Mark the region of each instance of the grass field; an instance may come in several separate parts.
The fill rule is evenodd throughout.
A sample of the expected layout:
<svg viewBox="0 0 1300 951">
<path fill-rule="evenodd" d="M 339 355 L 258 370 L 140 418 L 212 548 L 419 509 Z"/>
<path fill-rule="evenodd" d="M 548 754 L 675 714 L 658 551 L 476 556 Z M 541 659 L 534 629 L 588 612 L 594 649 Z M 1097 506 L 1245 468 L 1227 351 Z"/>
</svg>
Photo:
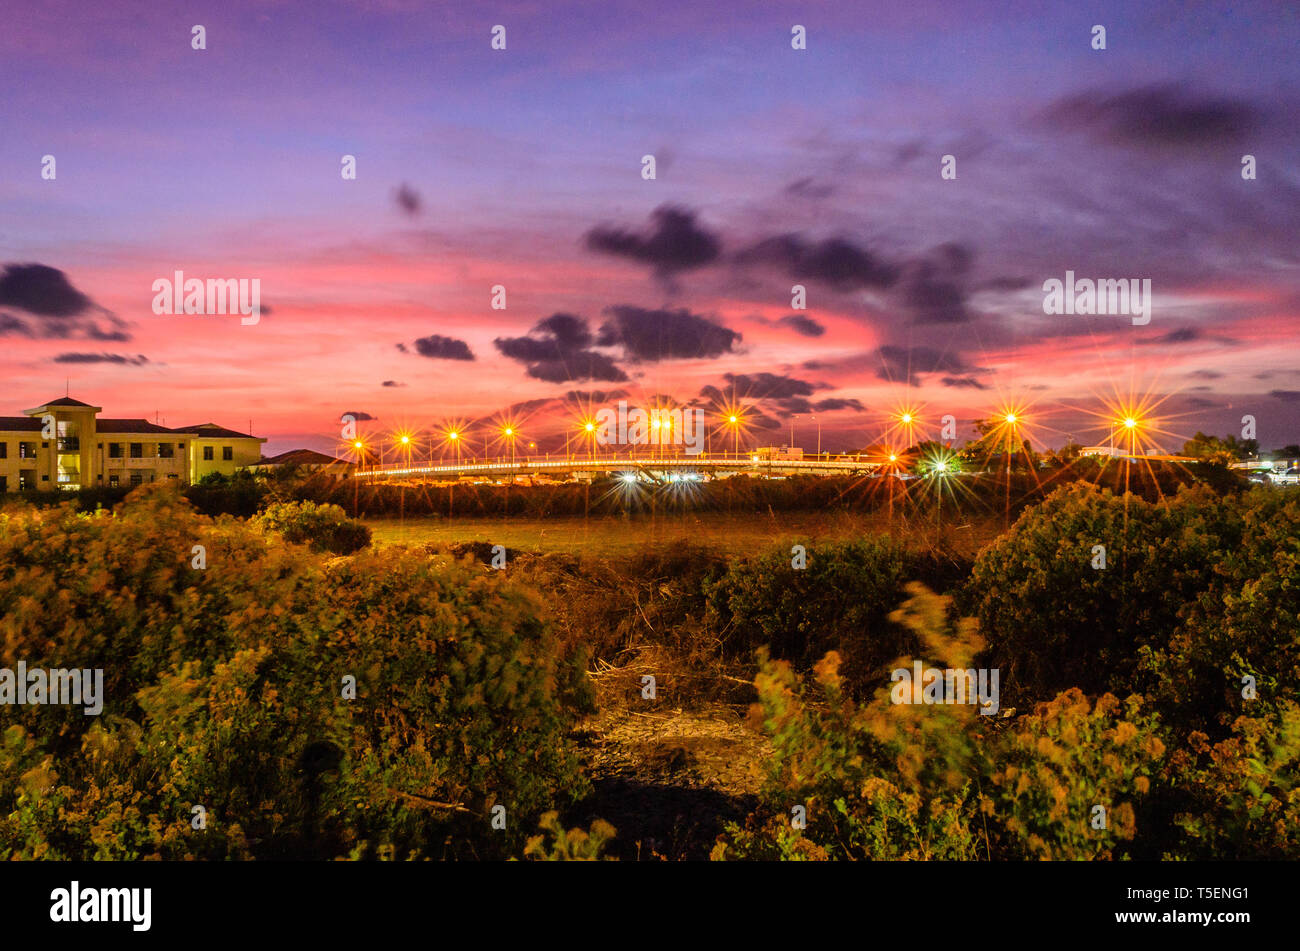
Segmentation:
<svg viewBox="0 0 1300 951">
<path fill-rule="evenodd" d="M 487 542 L 525 551 L 621 554 L 685 544 L 704 545 L 738 555 L 782 543 L 812 545 L 827 541 L 843 541 L 867 535 L 891 534 L 918 548 L 938 546 L 958 554 L 973 554 L 1002 530 L 1001 519 L 963 520 L 938 528 L 931 522 L 909 522 L 897 516 L 892 522 L 884 515 L 844 513 L 790 512 L 737 515 L 721 513 L 649 517 L 459 518 L 367 519 L 376 545 Z"/>
</svg>

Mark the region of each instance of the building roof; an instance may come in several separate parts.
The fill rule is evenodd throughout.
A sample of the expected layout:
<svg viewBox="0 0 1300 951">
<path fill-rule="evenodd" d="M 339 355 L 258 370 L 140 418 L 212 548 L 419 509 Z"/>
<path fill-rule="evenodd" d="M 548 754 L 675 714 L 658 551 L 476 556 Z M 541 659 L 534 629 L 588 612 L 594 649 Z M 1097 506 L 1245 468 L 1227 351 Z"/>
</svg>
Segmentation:
<svg viewBox="0 0 1300 951">
<path fill-rule="evenodd" d="M 173 434 L 178 432 L 162 426 L 151 423 L 144 419 L 123 419 L 99 418 L 94 425 L 98 434 Z"/>
<path fill-rule="evenodd" d="M 34 415 L 50 408 L 85 408 L 94 410 L 96 413 L 102 412 L 102 408 L 69 397 L 65 397 L 46 402 L 24 412 L 30 415 Z"/>
<path fill-rule="evenodd" d="M 348 464 L 342 459 L 310 449 L 295 449 L 270 457 L 265 457 L 260 460 L 259 465 L 333 465 L 337 464 L 344 465 Z"/>
<path fill-rule="evenodd" d="M 265 440 L 261 437 L 255 437 L 249 434 L 236 431 L 209 422 L 185 427 L 173 428 L 172 432 L 189 434 L 194 436 L 210 438 L 229 438 L 251 439 L 255 438 Z"/>
<path fill-rule="evenodd" d="M 9 432 L 17 431 L 26 432 L 39 432 L 43 429 L 41 420 L 37 417 L 21 416 L 17 417 L 9 416 L 0 417 L 0 431 Z"/>
<path fill-rule="evenodd" d="M 81 407 L 93 408 L 92 405 L 76 399 L 67 397 L 52 400 L 43 405 L 50 406 Z"/>
</svg>

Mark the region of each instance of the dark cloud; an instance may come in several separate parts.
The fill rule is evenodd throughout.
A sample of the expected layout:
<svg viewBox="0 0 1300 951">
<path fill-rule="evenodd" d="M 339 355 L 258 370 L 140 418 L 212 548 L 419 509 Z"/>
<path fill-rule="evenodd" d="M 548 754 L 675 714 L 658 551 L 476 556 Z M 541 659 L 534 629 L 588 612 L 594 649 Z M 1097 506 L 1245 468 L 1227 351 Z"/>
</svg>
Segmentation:
<svg viewBox="0 0 1300 951">
<path fill-rule="evenodd" d="M 990 387 L 971 376 L 958 377 L 950 376 L 945 376 L 941 378 L 941 382 L 945 387 L 960 388 L 971 388 L 981 390 L 985 390 Z"/>
<path fill-rule="evenodd" d="M 816 182 L 813 178 L 805 177 L 790 183 L 784 190 L 786 194 L 797 197 L 818 200 L 830 197 L 835 191 L 834 187 L 828 184 Z"/>
<path fill-rule="evenodd" d="M 1200 369 L 1191 372 L 1189 375 L 1195 378 L 1206 379 L 1213 380 L 1223 378 L 1224 374 L 1218 371 L 1207 369 Z"/>
<path fill-rule="evenodd" d="M 628 380 L 627 374 L 607 355 L 591 348 L 593 337 L 586 319 L 572 314 L 556 313 L 539 322 L 526 336 L 510 338 L 496 338 L 493 343 L 505 357 L 526 364 L 526 373 L 536 379 L 556 383 L 585 381 L 622 382 Z"/>
<path fill-rule="evenodd" d="M 879 378 L 894 382 L 906 382 L 912 385 L 919 385 L 920 381 L 918 374 L 931 373 L 942 373 L 953 379 L 988 372 L 967 364 L 959 354 L 924 346 L 908 347 L 885 345 L 877 349 L 873 355 L 878 366 L 876 373 Z"/>
<path fill-rule="evenodd" d="M 386 380 L 382 382 L 381 386 L 387 388 L 394 388 L 407 387 L 406 383 L 393 380 Z"/>
<path fill-rule="evenodd" d="M 827 398 L 813 404 L 813 409 L 819 412 L 827 412 L 848 409 L 861 412 L 865 411 L 865 407 L 859 400 L 851 398 Z"/>
<path fill-rule="evenodd" d="M 124 342 L 132 339 L 126 331 L 126 323 L 95 303 L 86 295 L 75 288 L 61 270 L 41 264 L 7 264 L 0 276 L 0 306 L 18 309 L 31 316 L 25 318 L 9 313 L 0 313 L 0 336 L 22 336 L 47 339 L 88 339 L 103 342 Z"/>
<path fill-rule="evenodd" d="M 788 376 L 764 372 L 749 374 L 723 374 L 728 386 L 728 392 L 734 393 L 737 398 L 760 399 L 787 399 L 793 397 L 807 397 L 813 395 L 818 386 L 812 383 Z"/>
<path fill-rule="evenodd" d="M 584 404 L 605 402 L 626 397 L 628 392 L 619 388 L 612 390 L 594 390 L 590 391 L 572 390 L 565 394 L 564 399 L 570 402 Z"/>
<path fill-rule="evenodd" d="M 344 417 L 351 416 L 356 421 L 362 422 L 367 421 L 375 421 L 377 418 L 368 413 L 361 411 L 346 411 L 340 414 L 340 420 Z"/>
<path fill-rule="evenodd" d="M 393 193 L 394 201 L 402 212 L 413 217 L 418 216 L 422 209 L 422 198 L 413 188 L 406 183 L 402 183 Z"/>
<path fill-rule="evenodd" d="M 627 360 L 653 362 L 672 359 L 714 358 L 732 352 L 741 338 L 741 334 L 684 309 L 671 310 L 665 309 L 653 310 L 630 306 L 612 306 L 604 311 L 613 318 L 601 326 L 596 346 L 623 346 Z"/>
<path fill-rule="evenodd" d="M 1164 84 L 1144 87 L 1113 94 L 1094 90 L 1058 100 L 1046 111 L 1045 118 L 1050 125 L 1089 131 L 1115 143 L 1143 147 L 1199 148 L 1204 146 L 1239 141 L 1255 129 L 1261 118 L 1257 109 L 1245 100 L 1199 94 L 1181 85 Z"/>
<path fill-rule="evenodd" d="M 581 351 L 564 359 L 542 360 L 529 364 L 526 371 L 529 376 L 546 382 L 559 383 L 588 380 L 610 382 L 625 382 L 629 376 L 607 355 L 594 351 Z"/>
<path fill-rule="evenodd" d="M 1139 345 L 1165 345 L 1192 342 L 1204 338 L 1203 330 L 1193 327 L 1185 327 L 1172 330 L 1158 336 L 1142 338 L 1135 342 Z"/>
<path fill-rule="evenodd" d="M 1283 402 L 1300 402 L 1300 391 L 1275 389 L 1270 391 L 1269 395 Z"/>
<path fill-rule="evenodd" d="M 1014 292 L 1021 291 L 1038 286 L 1031 279 L 1024 277 L 1003 276 L 989 279 L 978 284 L 975 289 L 999 292 Z"/>
<path fill-rule="evenodd" d="M 88 297 L 73 287 L 63 272 L 55 268 L 38 264 L 15 264 L 6 266 L 0 277 L 0 306 L 10 306 L 41 317 L 66 318 L 83 313 L 92 307 L 92 302 Z"/>
<path fill-rule="evenodd" d="M 781 318 L 776 322 L 780 325 L 789 327 L 799 334 L 806 337 L 821 337 L 825 332 L 825 327 L 815 320 L 804 315 L 793 314 Z"/>
<path fill-rule="evenodd" d="M 608 226 L 596 226 L 585 235 L 585 243 L 590 250 L 628 258 L 651 266 L 658 275 L 663 276 L 702 267 L 718 259 L 721 248 L 720 241 L 715 235 L 697 225 L 695 212 L 684 208 L 665 205 L 652 212 L 650 229 L 639 233 Z"/>
<path fill-rule="evenodd" d="M 967 247 L 952 242 L 938 247 L 935 252 L 910 266 L 903 288 L 903 302 L 912 313 L 914 322 L 921 324 L 964 323 L 972 318 L 966 306 L 964 279 L 970 270 L 973 254 Z"/>
<path fill-rule="evenodd" d="M 735 260 L 742 264 L 770 264 L 780 267 L 791 277 L 823 283 L 842 291 L 871 288 L 889 288 L 899 277 L 898 269 L 846 239 L 838 237 L 812 243 L 798 234 L 788 233 L 762 240 L 738 253 Z"/>
<path fill-rule="evenodd" d="M 427 358 L 463 361 L 472 361 L 476 359 L 474 355 L 465 341 L 434 334 L 415 340 L 413 346 L 419 355 Z"/>
<path fill-rule="evenodd" d="M 53 358 L 53 362 L 65 364 L 92 364 L 99 363 L 120 365 L 139 366 L 144 365 L 150 362 L 144 355 L 131 356 L 119 354 L 70 352 L 59 354 Z"/>
</svg>

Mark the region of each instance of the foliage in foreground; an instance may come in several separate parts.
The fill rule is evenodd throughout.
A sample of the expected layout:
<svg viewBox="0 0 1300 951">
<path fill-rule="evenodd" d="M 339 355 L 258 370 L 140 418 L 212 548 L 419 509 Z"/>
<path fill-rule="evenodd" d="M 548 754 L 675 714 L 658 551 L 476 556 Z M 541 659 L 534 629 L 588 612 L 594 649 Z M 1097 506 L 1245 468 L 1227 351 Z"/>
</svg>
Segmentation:
<svg viewBox="0 0 1300 951">
<path fill-rule="evenodd" d="M 1264 489 L 1223 498 L 1198 489 L 1155 503 L 1081 486 L 1063 488 L 1023 515 L 1012 528 L 979 554 L 964 597 L 989 642 L 989 663 L 1002 668 L 1009 694 L 1016 700 L 1038 701 L 1075 686 L 1089 693 L 1140 691 L 1167 721 L 1181 730 L 1200 729 L 1221 739 L 1237 717 L 1278 713 L 1285 704 L 1300 702 L 1300 504 L 1295 494 Z"/>
<path fill-rule="evenodd" d="M 1076 688 L 1066 691 L 1027 714 L 1004 721 L 978 714 L 976 706 L 892 704 L 886 687 L 870 702 L 855 703 L 844 694 L 835 653 L 830 653 L 807 680 L 797 677 L 788 663 L 762 658 L 755 714 L 772 737 L 774 751 L 759 807 L 744 824 L 730 824 L 713 851 L 714 859 L 975 859 L 1268 858 L 1300 858 L 1300 707 L 1286 705 L 1277 716 L 1237 720 L 1231 737 L 1212 747 L 1203 733 L 1181 736 L 1165 727 L 1138 695 L 1122 701 L 1107 693 L 1092 701 Z M 966 668 L 983 647 L 971 621 L 947 624 L 948 600 L 914 585 L 911 598 L 896 615 L 926 645 L 923 660 L 928 666 Z M 804 810 L 804 829 L 791 819 L 797 806 Z"/>
<path fill-rule="evenodd" d="M 587 788 L 566 731 L 591 702 L 581 657 L 558 646 L 535 596 L 476 566 L 395 550 L 327 559 L 228 519 L 209 521 L 173 493 L 151 488 L 136 493 L 114 514 L 79 515 L 64 507 L 0 518 L 0 609 L 5 665 L 104 669 L 104 710 L 97 718 L 67 706 L 8 707 L 15 721 L 0 737 L 0 857 L 50 859 L 428 857 L 502 857 L 519 854 L 539 816 Z M 493 806 L 505 806 L 506 830 L 491 829 Z M 195 545 L 206 548 L 206 569 L 192 567 Z"/>
</svg>

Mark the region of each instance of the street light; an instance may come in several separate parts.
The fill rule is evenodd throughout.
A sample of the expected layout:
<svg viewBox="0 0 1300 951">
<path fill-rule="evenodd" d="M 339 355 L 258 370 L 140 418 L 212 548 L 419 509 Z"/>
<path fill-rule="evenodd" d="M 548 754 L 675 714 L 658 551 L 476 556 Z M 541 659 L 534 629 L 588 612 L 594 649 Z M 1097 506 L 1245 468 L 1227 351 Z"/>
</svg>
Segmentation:
<svg viewBox="0 0 1300 951">
<path fill-rule="evenodd" d="M 511 456 L 512 470 L 516 465 L 516 452 L 515 431 L 512 427 L 508 426 L 503 428 L 503 435 L 509 440 L 511 449 Z M 513 472 L 512 474 L 512 482 L 513 480 Z"/>
<path fill-rule="evenodd" d="M 448 432 L 447 437 L 454 445 L 456 453 L 456 462 L 457 468 L 459 471 L 460 461 L 460 435 L 455 429 Z"/>
</svg>

